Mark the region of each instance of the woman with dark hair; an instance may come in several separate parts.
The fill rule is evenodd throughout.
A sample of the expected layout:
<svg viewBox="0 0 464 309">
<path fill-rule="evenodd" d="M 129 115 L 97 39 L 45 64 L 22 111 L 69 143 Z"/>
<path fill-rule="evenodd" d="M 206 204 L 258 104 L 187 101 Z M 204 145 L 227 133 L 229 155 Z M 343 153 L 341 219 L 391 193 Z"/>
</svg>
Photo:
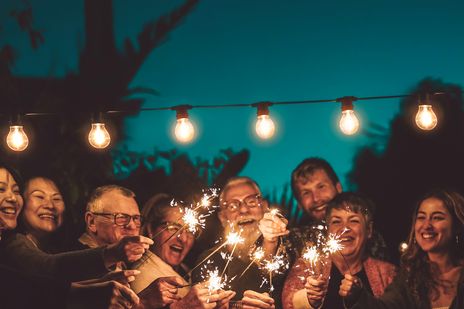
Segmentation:
<svg viewBox="0 0 464 309">
<path fill-rule="evenodd" d="M 303 258 L 299 258 L 293 267 L 285 283 L 282 296 L 284 309 L 309 308 L 343 308 L 343 300 L 338 293 L 338 289 L 344 274 L 349 273 L 356 274 L 366 287 L 369 294 L 377 297 L 383 294 L 385 288 L 393 279 L 396 273 L 395 265 L 375 259 L 371 255 L 369 249 L 369 243 L 373 233 L 373 205 L 369 200 L 350 192 L 344 192 L 336 196 L 328 205 L 326 213 L 326 220 L 329 234 L 338 236 L 343 248 L 330 256 L 330 260 L 317 275 L 308 275 L 308 266 Z"/>
<path fill-rule="evenodd" d="M 97 309 L 104 308 L 129 308 L 133 305 L 138 303 L 138 297 L 129 288 L 115 281 L 96 281 L 92 283 L 73 283 L 60 281 L 49 278 L 36 276 L 15 270 L 0 264 L 0 277 L 2 281 L 2 287 L 0 291 L 0 307 L 9 309 L 40 308 L 58 309 L 68 306 L 72 308 L 93 308 Z M 17 218 L 23 206 L 23 199 L 20 193 L 19 176 L 14 170 L 0 163 L 0 242 L 4 232 L 15 229 L 17 225 Z"/>
<path fill-rule="evenodd" d="M 340 287 L 340 295 L 346 297 L 345 302 L 350 308 L 421 308 L 457 308 L 457 302 L 462 300 L 462 286 L 464 282 L 463 238 L 464 234 L 464 199 L 459 193 L 448 190 L 435 190 L 425 195 L 416 206 L 413 216 L 411 229 L 408 240 L 408 247 L 401 260 L 401 271 L 395 280 L 386 290 L 383 296 L 378 299 L 371 298 L 355 276 L 346 275 Z"/>
</svg>

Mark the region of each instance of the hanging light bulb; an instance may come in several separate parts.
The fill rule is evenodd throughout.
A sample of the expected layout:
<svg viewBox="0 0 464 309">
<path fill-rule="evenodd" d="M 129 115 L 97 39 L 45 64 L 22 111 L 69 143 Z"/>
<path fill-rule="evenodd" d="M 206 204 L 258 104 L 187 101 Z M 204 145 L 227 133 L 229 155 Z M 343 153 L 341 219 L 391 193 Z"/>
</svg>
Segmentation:
<svg viewBox="0 0 464 309">
<path fill-rule="evenodd" d="M 430 104 L 429 95 L 427 95 L 426 98 L 426 104 L 419 104 L 418 111 L 415 117 L 415 121 L 418 127 L 423 130 L 431 130 L 435 128 L 437 124 L 437 118 L 432 108 L 432 105 Z"/>
<path fill-rule="evenodd" d="M 342 103 L 342 115 L 339 122 L 339 127 L 343 134 L 348 135 L 352 135 L 356 133 L 359 129 L 360 124 L 358 119 L 353 109 L 353 100 L 357 99 L 354 97 L 343 97 L 345 98 L 336 99 Z"/>
<path fill-rule="evenodd" d="M 95 122 L 91 124 L 91 129 L 88 135 L 88 140 L 91 145 L 92 146 L 97 149 L 102 149 L 107 148 L 111 141 L 111 139 L 110 135 L 106 128 L 104 123 L 100 122 Z"/>
<path fill-rule="evenodd" d="M 6 140 L 8 147 L 14 151 L 19 151 L 17 152 L 23 151 L 28 147 L 29 141 L 27 136 L 24 130 L 22 125 L 11 125 Z"/>
<path fill-rule="evenodd" d="M 176 112 L 176 117 L 177 119 L 174 134 L 177 140 L 181 143 L 188 143 L 192 141 L 195 135 L 195 129 L 193 125 L 189 119 L 187 110 L 191 108 L 191 107 L 187 105 L 179 106 L 173 108 Z"/>
<path fill-rule="evenodd" d="M 268 107 L 273 104 L 269 102 L 265 102 L 267 103 L 259 103 L 255 106 L 257 106 L 257 119 L 255 127 L 256 132 L 259 138 L 264 139 L 270 139 L 268 138 L 274 137 L 273 136 L 275 132 L 275 125 L 272 119 L 270 118 L 269 113 L 269 109 Z"/>
</svg>

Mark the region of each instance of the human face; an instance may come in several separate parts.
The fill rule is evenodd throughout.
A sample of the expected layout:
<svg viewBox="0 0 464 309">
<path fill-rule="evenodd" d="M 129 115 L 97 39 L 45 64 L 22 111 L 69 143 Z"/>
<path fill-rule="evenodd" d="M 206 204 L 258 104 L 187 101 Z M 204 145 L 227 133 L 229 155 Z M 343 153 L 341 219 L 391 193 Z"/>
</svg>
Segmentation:
<svg viewBox="0 0 464 309">
<path fill-rule="evenodd" d="M 22 208 L 23 204 L 23 199 L 20 193 L 19 187 L 12 175 L 5 168 L 0 168 L 0 239 L 3 230 L 12 229 L 16 228 L 17 222 L 17 218 Z"/>
<path fill-rule="evenodd" d="M 164 261 L 168 264 L 174 267 L 180 265 L 192 247 L 194 242 L 194 235 L 189 231 L 184 229 L 172 237 L 173 234 L 177 232 L 176 228 L 180 228 L 186 223 L 182 220 L 178 220 L 184 215 L 181 212 L 179 207 L 171 207 L 167 212 L 162 221 L 165 222 L 172 228 L 166 228 L 168 225 L 163 225 L 156 228 L 152 234 L 157 236 L 153 239 L 155 244 L 154 249 L 154 253 L 160 257 Z"/>
<path fill-rule="evenodd" d="M 39 177 L 30 180 L 25 191 L 25 205 L 23 215 L 24 222 L 29 232 L 38 236 L 45 234 L 53 233 L 56 230 L 63 224 L 63 216 L 65 208 L 65 205 L 61 194 L 54 182 L 48 179 Z"/>
<path fill-rule="evenodd" d="M 133 219 L 130 220 L 129 224 L 122 226 L 116 225 L 114 221 L 114 216 L 109 216 L 95 215 L 91 213 L 87 213 L 87 218 L 88 228 L 95 234 L 97 242 L 100 245 L 114 244 L 115 243 L 125 236 L 135 236 L 139 235 L 140 227 L 136 225 Z M 126 214 L 131 216 L 140 215 L 140 212 L 137 204 L 134 198 L 125 196 L 118 190 L 113 190 L 103 193 L 98 202 L 101 203 L 101 213 L 111 213 L 109 214 L 121 213 Z"/>
<path fill-rule="evenodd" d="M 452 216 L 441 200 L 433 197 L 423 200 L 416 215 L 414 228 L 416 241 L 423 251 L 430 253 L 447 252 L 449 249 L 450 243 L 453 239 Z"/>
<path fill-rule="evenodd" d="M 245 235 L 252 232 L 259 231 L 258 226 L 259 221 L 263 218 L 265 210 L 267 209 L 267 204 L 259 197 L 260 193 L 254 186 L 246 183 L 239 183 L 239 184 L 229 187 L 224 194 L 221 209 L 219 213 L 219 218 L 223 226 L 227 227 L 231 225 L 234 227 L 243 229 L 243 235 Z M 229 207 L 234 204 L 239 207 Z"/>
<path fill-rule="evenodd" d="M 296 189 L 297 199 L 301 208 L 312 218 L 317 221 L 323 221 L 325 217 L 327 205 L 337 194 L 343 192 L 340 183 L 334 184 L 327 174 L 323 169 L 317 169 L 311 174 L 304 178 L 303 177 L 299 178 L 295 185 Z"/>
<path fill-rule="evenodd" d="M 333 209 L 331 212 L 327 222 L 328 226 L 328 232 L 335 235 L 340 236 L 341 244 L 343 248 L 341 252 L 345 258 L 349 258 L 353 260 L 361 261 L 366 243 L 371 234 L 371 228 L 362 214 L 343 209 Z"/>
</svg>

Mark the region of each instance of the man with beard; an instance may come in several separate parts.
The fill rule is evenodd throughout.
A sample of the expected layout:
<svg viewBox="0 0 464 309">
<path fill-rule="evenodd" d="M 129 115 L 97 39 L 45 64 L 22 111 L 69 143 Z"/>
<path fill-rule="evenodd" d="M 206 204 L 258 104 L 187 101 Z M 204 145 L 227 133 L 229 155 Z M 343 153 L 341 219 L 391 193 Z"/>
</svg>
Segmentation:
<svg viewBox="0 0 464 309">
<path fill-rule="evenodd" d="M 331 165 L 325 159 L 314 157 L 310 157 L 302 161 L 293 171 L 291 177 L 291 183 L 292 191 L 300 209 L 303 210 L 303 215 L 298 226 L 291 229 L 286 246 L 292 262 L 301 255 L 308 241 L 314 242 L 314 236 L 319 233 L 318 226 L 325 224 L 324 220 L 328 203 L 332 201 L 338 194 L 342 192 L 342 187 L 338 177 Z M 390 260 L 390 256 L 383 238 L 377 231 L 374 231 L 370 244 L 370 254 L 374 257 L 383 260 Z"/>
<path fill-rule="evenodd" d="M 276 308 L 276 302 L 280 302 L 280 291 L 276 290 L 274 299 L 269 296 L 269 284 L 262 284 L 263 274 L 254 262 L 247 270 L 251 262 L 249 255 L 251 249 L 259 237 L 263 235 L 262 246 L 269 253 L 276 249 L 279 236 L 287 235 L 286 220 L 268 212 L 268 203 L 261 196 L 260 190 L 256 182 L 247 177 L 237 177 L 229 180 L 222 190 L 220 197 L 220 209 L 217 214 L 224 229 L 224 240 L 231 231 L 239 232 L 244 241 L 234 246 L 227 246 L 222 251 L 216 253 L 209 258 L 210 263 L 205 262 L 210 269 L 217 267 L 220 273 L 224 272 L 230 282 L 231 289 L 237 293 L 230 303 L 230 308 Z M 201 267 L 197 267 L 193 274 L 193 282 L 203 281 Z M 213 252 L 215 247 L 203 253 L 197 260 L 201 261 Z M 272 281 L 274 285 L 279 286 L 278 279 Z M 233 250 L 233 255 L 228 264 L 229 257 Z"/>
</svg>

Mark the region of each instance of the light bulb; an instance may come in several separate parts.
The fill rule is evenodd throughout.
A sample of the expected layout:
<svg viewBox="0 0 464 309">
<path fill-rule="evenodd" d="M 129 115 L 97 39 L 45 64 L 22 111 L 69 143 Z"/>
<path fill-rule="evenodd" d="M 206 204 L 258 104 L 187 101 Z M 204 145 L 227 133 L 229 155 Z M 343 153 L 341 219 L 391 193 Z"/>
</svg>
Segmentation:
<svg viewBox="0 0 464 309">
<path fill-rule="evenodd" d="M 403 241 L 403 243 L 402 241 L 399 245 L 399 249 L 398 247 L 400 253 L 402 254 L 405 253 L 408 248 L 408 243 Z"/>
<path fill-rule="evenodd" d="M 431 130 L 435 128 L 437 124 L 437 118 L 433 110 L 431 105 L 419 105 L 419 108 L 415 118 L 415 121 L 418 127 L 423 130 Z"/>
<path fill-rule="evenodd" d="M 88 140 L 91 145 L 95 148 L 99 149 L 103 149 L 105 148 L 110 144 L 111 140 L 110 136 L 108 132 L 105 127 L 105 123 L 92 123 L 92 126 L 88 136 Z"/>
<path fill-rule="evenodd" d="M 24 131 L 23 126 L 17 125 L 12 125 L 8 134 L 6 140 L 8 147 L 14 151 L 22 151 L 26 149 L 28 145 L 29 141 L 27 136 Z"/>
<path fill-rule="evenodd" d="M 342 115 L 340 119 L 339 126 L 341 131 L 346 135 L 352 135 L 356 133 L 358 131 L 360 123 L 356 115 L 352 109 L 350 109 L 342 111 Z"/>
<path fill-rule="evenodd" d="M 195 132 L 194 126 L 191 122 L 188 117 L 184 117 L 182 118 L 178 118 L 176 124 L 174 133 L 177 140 L 182 143 L 186 143 L 190 142 L 194 138 Z"/>
<path fill-rule="evenodd" d="M 271 116 L 264 114 L 266 115 L 261 115 L 257 116 L 256 126 L 255 127 L 257 135 L 262 139 L 268 139 L 272 137 L 274 135 L 275 131 L 275 125 L 273 121 L 270 117 Z"/>
</svg>

